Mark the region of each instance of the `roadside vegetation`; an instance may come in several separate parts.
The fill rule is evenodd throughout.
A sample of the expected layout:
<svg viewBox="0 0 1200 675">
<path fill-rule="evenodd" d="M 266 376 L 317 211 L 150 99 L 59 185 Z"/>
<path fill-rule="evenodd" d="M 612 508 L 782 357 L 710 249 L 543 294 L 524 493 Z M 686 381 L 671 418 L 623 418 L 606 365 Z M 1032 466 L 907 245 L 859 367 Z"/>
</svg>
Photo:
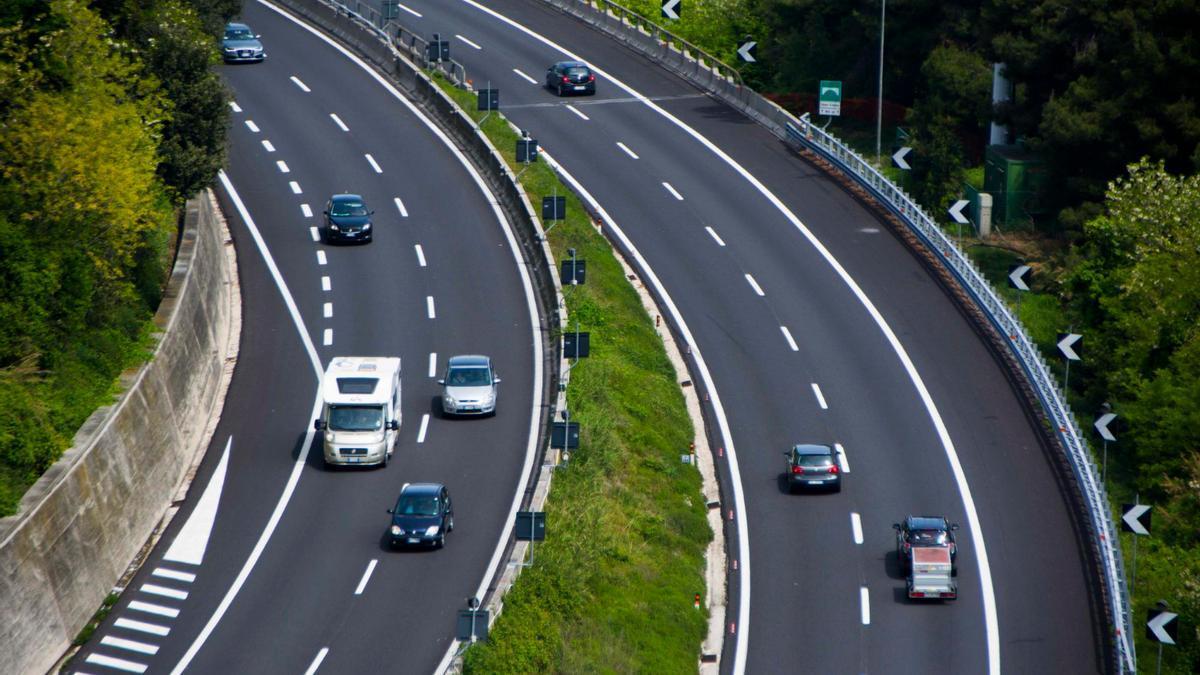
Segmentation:
<svg viewBox="0 0 1200 675">
<path fill-rule="evenodd" d="M 215 72 L 217 33 L 226 15 L 240 9 L 240 0 L 203 0 L 191 5 L 174 0 L 133 1 L 11 0 L 0 4 L 0 516 L 13 514 L 24 492 L 70 445 L 77 428 L 98 407 L 113 402 L 120 372 L 146 358 L 153 343 L 151 319 L 170 268 L 179 205 L 212 180 L 223 159 L 227 113 L 223 88 Z"/>
<path fill-rule="evenodd" d="M 982 188 L 982 161 L 992 119 L 1007 125 L 1011 139 L 1044 159 L 1048 177 L 1037 215 L 1003 227 L 987 241 L 968 236 L 962 243 L 1018 313 L 1051 363 L 1061 363 L 1055 344 L 1060 331 L 1084 334 L 1084 360 L 1072 366 L 1068 398 L 1086 432 L 1106 402 L 1119 417 L 1108 449 L 1107 479 L 1115 518 L 1123 501 L 1153 504 L 1153 533 L 1139 541 L 1133 615 L 1141 671 L 1154 669 L 1157 650 L 1140 629 L 1148 608 L 1162 598 L 1182 617 L 1181 641 L 1163 651 L 1163 672 L 1200 672 L 1200 176 L 1200 82 L 1186 75 L 1200 68 L 1200 9 L 1190 3 L 1148 3 L 1129 0 L 1084 5 L 1066 0 L 987 1 L 900 0 L 888 3 L 885 40 L 883 161 L 901 145 L 911 146 L 911 173 L 883 167 L 936 216 L 962 195 L 964 182 Z M 622 3 L 736 67 L 750 85 L 796 113 L 815 112 L 819 80 L 843 81 L 843 114 L 828 127 L 869 157 L 874 155 L 880 7 L 876 0 L 695 0 L 683 4 L 683 21 L 661 19 L 658 0 L 627 0 Z M 1003 63 L 1014 88 L 1012 101 L 992 108 L 992 63 Z M 1009 265 L 1021 262 L 1034 266 L 1033 292 L 1021 295 L 1005 286 Z M 758 41 L 757 64 L 742 64 L 732 53 L 746 34 Z M 1126 567 L 1132 567 L 1132 535 L 1123 534 Z M 1098 462 L 1101 439 L 1091 438 Z"/>
<path fill-rule="evenodd" d="M 547 540 L 536 543 L 533 566 L 526 568 L 504 600 L 504 609 L 486 641 L 467 650 L 464 669 L 469 673 L 628 672 L 695 673 L 699 646 L 706 633 L 707 612 L 693 607 L 693 594 L 705 592 L 704 552 L 712 537 L 697 468 L 680 462 L 695 434 L 674 372 L 651 320 L 605 238 L 594 227 L 580 203 L 543 162 L 524 170 L 520 180 L 533 203 L 550 194 L 567 195 L 567 219 L 549 230 L 548 239 L 558 261 L 567 258 L 568 246 L 587 262 L 587 283 L 564 289 L 570 325 L 591 333 L 591 355 L 572 366 L 567 394 L 571 420 L 580 423 L 580 447 L 556 469 L 546 508 Z M 513 153 L 517 136 L 502 117 L 492 114 L 482 128 L 515 169 Z M 442 87 L 478 122 L 474 95 L 437 78 Z"/>
</svg>

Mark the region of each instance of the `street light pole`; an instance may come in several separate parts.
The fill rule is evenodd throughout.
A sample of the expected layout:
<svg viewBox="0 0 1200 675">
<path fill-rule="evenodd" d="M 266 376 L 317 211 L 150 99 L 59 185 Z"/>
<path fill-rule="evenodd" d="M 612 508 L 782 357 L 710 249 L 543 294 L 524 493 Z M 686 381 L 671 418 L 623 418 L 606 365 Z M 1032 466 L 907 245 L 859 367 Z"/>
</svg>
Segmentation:
<svg viewBox="0 0 1200 675">
<path fill-rule="evenodd" d="M 879 66 L 877 100 L 877 127 L 876 150 L 876 163 L 879 164 L 881 153 L 882 104 L 883 82 L 884 44 L 885 23 L 886 13 L 886 0 L 881 0 L 881 22 L 879 40 Z"/>
</svg>

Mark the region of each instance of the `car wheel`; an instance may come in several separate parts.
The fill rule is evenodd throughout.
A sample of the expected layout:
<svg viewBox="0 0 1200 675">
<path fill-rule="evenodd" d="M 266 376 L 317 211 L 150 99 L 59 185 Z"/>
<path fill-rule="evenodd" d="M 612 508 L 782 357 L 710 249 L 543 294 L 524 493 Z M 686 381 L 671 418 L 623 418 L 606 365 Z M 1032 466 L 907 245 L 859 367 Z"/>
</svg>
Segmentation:
<svg viewBox="0 0 1200 675">
<path fill-rule="evenodd" d="M 556 88 L 556 90 L 557 96 L 561 97 L 563 96 L 563 92 L 562 85 L 558 84 Z"/>
<path fill-rule="evenodd" d="M 385 451 L 383 458 L 380 463 L 380 468 L 386 468 L 388 465 L 391 453 L 389 451 Z"/>
<path fill-rule="evenodd" d="M 447 532 L 450 532 L 454 530 L 454 520 L 452 515 L 449 519 L 447 527 Z"/>
<path fill-rule="evenodd" d="M 444 535 L 438 539 L 435 544 L 435 548 L 440 549 L 444 547 L 445 543 L 445 539 Z"/>
</svg>

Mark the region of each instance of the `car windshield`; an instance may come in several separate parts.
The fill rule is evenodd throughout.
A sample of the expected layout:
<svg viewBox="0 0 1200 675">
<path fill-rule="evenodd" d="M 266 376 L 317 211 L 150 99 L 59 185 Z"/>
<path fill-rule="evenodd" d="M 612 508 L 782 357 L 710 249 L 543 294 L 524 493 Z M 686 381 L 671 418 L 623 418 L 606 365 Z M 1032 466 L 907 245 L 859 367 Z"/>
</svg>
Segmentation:
<svg viewBox="0 0 1200 675">
<path fill-rule="evenodd" d="M 565 73 L 570 76 L 574 77 L 579 76 L 585 76 L 589 74 L 588 68 L 580 66 L 574 67 L 569 67 L 565 69 Z"/>
<path fill-rule="evenodd" d="M 829 466 L 833 464 L 833 458 L 827 455 L 799 454 L 797 463 L 802 466 L 809 467 L 814 467 Z"/>
<path fill-rule="evenodd" d="M 343 217 L 350 216 L 367 216 L 367 211 L 364 202 L 346 201 L 334 202 L 330 210 L 330 215 Z"/>
<path fill-rule="evenodd" d="M 233 40 L 243 40 L 254 39 L 254 34 L 247 28 L 227 28 L 225 32 L 225 38 Z"/>
<path fill-rule="evenodd" d="M 485 367 L 460 367 L 458 368 L 451 368 L 446 379 L 447 386 L 486 386 L 490 384 L 489 370 Z"/>
<path fill-rule="evenodd" d="M 436 516 L 439 512 L 439 497 L 432 495 L 402 495 L 399 500 L 395 509 L 395 514 L 400 515 L 427 516 Z"/>
<path fill-rule="evenodd" d="M 335 431 L 377 431 L 383 429 L 383 410 L 381 405 L 337 405 L 330 406 L 328 422 L 328 428 Z"/>
<path fill-rule="evenodd" d="M 910 542 L 915 545 L 930 546 L 941 546 L 949 543 L 948 536 L 944 530 L 911 530 L 909 536 Z"/>
</svg>

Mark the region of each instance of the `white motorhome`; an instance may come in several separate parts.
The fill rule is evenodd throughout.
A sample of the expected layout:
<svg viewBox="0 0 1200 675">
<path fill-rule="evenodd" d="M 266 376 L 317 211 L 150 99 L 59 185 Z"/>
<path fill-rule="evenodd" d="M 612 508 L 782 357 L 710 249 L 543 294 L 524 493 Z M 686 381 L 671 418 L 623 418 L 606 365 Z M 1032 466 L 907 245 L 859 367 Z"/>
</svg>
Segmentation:
<svg viewBox="0 0 1200 675">
<path fill-rule="evenodd" d="M 330 465 L 386 465 L 394 450 L 401 422 L 401 408 L 400 359 L 396 357 L 335 357 L 327 368 L 322 381 L 323 404 L 320 418 L 314 421 L 314 429 L 323 432 L 324 461 Z"/>
</svg>

